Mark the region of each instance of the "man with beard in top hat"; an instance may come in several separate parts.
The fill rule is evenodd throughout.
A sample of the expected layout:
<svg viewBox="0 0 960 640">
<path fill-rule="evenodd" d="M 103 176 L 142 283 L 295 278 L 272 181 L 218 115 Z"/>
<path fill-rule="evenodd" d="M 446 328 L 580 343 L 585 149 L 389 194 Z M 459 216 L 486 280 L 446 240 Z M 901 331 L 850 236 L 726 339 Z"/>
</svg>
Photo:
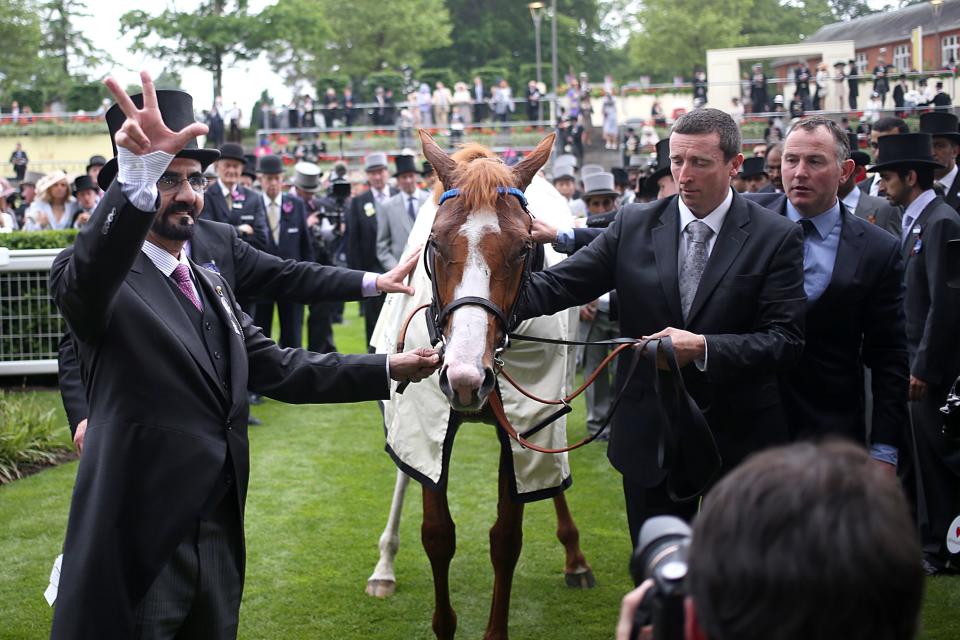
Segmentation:
<svg viewBox="0 0 960 640">
<path fill-rule="evenodd" d="M 932 135 L 934 159 L 944 168 L 934 170 L 935 187 L 940 193 L 945 203 L 956 209 L 960 209 L 960 182 L 957 178 L 958 174 L 957 155 L 960 151 L 960 132 L 958 132 L 958 119 L 955 114 L 943 112 L 929 112 L 920 115 L 920 126 L 919 131 Z"/>
<path fill-rule="evenodd" d="M 879 138 L 877 163 L 872 169 L 878 173 L 888 201 L 904 208 L 900 243 L 904 266 L 906 333 L 910 361 L 909 408 L 913 426 L 912 439 L 917 477 L 917 510 L 925 571 L 931 575 L 959 569 L 960 556 L 947 544 L 948 528 L 960 509 L 960 445 L 943 434 L 940 407 L 960 371 L 960 290 L 948 287 L 947 244 L 960 237 L 960 215 L 934 191 L 934 173 L 945 168 L 935 160 L 931 135 L 927 133 L 907 133 Z"/>
<path fill-rule="evenodd" d="M 284 166 L 280 156 L 270 154 L 259 158 L 258 175 L 262 192 L 261 197 L 267 213 L 268 231 L 267 252 L 284 259 L 310 262 L 314 261 L 312 241 L 307 225 L 306 207 L 302 199 L 283 193 Z M 279 345 L 283 347 L 302 348 L 303 305 L 289 301 L 259 300 L 256 305 L 254 320 L 267 336 L 272 334 L 274 307 L 276 303 L 280 326 Z"/>
<path fill-rule="evenodd" d="M 360 401 L 387 397 L 389 378 L 420 380 L 440 364 L 432 350 L 386 357 L 381 355 L 335 356 L 280 349 L 260 332 L 238 306 L 229 285 L 221 276 L 190 261 L 183 252 L 203 205 L 204 167 L 218 156 L 217 150 L 198 150 L 195 138 L 207 129 L 194 121 L 191 96 L 177 91 L 155 92 L 150 75 L 141 72 L 144 94 L 128 98 L 111 77 L 105 82 L 118 103 L 105 116 L 119 155 L 101 171 L 101 183 L 110 185 L 95 213 L 74 244 L 57 255 L 50 273 L 50 293 L 74 334 L 79 357 L 87 374 L 90 429 L 76 478 L 51 633 L 52 639 L 156 638 L 186 640 L 231 640 L 236 637 L 244 574 L 243 514 L 249 473 L 246 386 L 290 402 Z"/>
<path fill-rule="evenodd" d="M 421 206 L 431 195 L 417 187 L 418 174 L 414 157 L 410 155 L 400 155 L 395 158 L 396 168 L 395 176 L 400 192 L 387 199 L 377 214 L 377 256 L 383 269 L 390 270 L 397 265 L 406 245 L 407 240 Z"/>
<path fill-rule="evenodd" d="M 398 190 L 388 185 L 389 172 L 386 153 L 376 152 L 368 155 L 365 159 L 365 169 L 369 186 L 368 191 L 352 199 L 346 215 L 346 251 L 347 263 L 350 268 L 381 273 L 382 269 L 377 253 L 377 216 L 379 211 L 390 197 L 395 196 Z M 372 350 L 369 343 L 383 303 L 383 295 L 363 300 L 363 309 L 368 349 Z"/>
<path fill-rule="evenodd" d="M 201 215 L 207 219 L 233 225 L 242 238 L 258 249 L 266 250 L 268 230 L 262 201 L 256 192 L 239 184 L 246 161 L 242 146 L 229 141 L 220 147 L 220 158 L 215 164 L 218 180 L 209 186 L 204 196 L 204 209 Z"/>
</svg>

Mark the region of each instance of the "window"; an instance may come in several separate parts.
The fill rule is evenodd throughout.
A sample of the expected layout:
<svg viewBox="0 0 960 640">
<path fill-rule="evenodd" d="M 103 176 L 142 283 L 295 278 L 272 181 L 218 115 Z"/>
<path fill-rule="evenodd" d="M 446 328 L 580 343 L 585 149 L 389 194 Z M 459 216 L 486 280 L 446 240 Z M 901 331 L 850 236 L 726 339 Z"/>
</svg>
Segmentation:
<svg viewBox="0 0 960 640">
<path fill-rule="evenodd" d="M 866 53 L 858 53 L 856 59 L 856 75 L 865 75 L 868 71 L 868 61 Z"/>
<path fill-rule="evenodd" d="M 902 73 L 910 71 L 910 45 L 903 44 L 895 47 L 893 51 L 893 65 L 897 72 Z"/>
<path fill-rule="evenodd" d="M 952 61 L 955 63 L 958 59 L 958 48 L 958 35 L 950 35 L 942 38 L 941 58 L 937 67 L 940 68 L 948 64 Z"/>
</svg>

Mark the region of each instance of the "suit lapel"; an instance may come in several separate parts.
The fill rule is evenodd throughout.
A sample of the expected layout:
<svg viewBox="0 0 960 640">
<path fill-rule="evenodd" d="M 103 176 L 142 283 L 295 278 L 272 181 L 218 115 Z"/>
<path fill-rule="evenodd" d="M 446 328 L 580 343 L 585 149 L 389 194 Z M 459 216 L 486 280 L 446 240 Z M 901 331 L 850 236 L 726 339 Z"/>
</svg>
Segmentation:
<svg viewBox="0 0 960 640">
<path fill-rule="evenodd" d="M 960 173 L 955 177 L 951 186 L 944 198 L 944 202 L 955 209 L 960 205 Z"/>
<path fill-rule="evenodd" d="M 698 313 L 730 267 L 742 248 L 750 234 L 742 228 L 749 223 L 750 217 L 746 200 L 734 193 L 733 201 L 708 260 L 698 286 L 697 292 L 692 303 L 686 325 L 691 326 Z"/>
<path fill-rule="evenodd" d="M 218 182 L 214 182 L 212 186 L 207 191 L 205 197 L 209 199 L 214 210 L 214 220 L 225 221 L 229 220 L 229 211 L 227 203 Z"/>
<path fill-rule="evenodd" d="M 846 206 L 841 203 L 841 234 L 832 274 L 827 287 L 820 297 L 812 306 L 822 303 L 825 299 L 854 279 L 866 246 L 862 228 L 852 222 L 850 213 Z"/>
<path fill-rule="evenodd" d="M 652 229 L 652 236 L 655 258 L 660 281 L 673 319 L 673 325 L 682 326 L 682 312 L 679 293 L 678 262 L 679 248 L 679 210 L 676 197 L 663 209 L 659 220 L 660 224 Z"/>
<path fill-rule="evenodd" d="M 127 281 L 130 286 L 153 311 L 159 320 L 166 325 L 182 344 L 193 360 L 208 376 L 213 386 L 219 389 L 218 377 L 201 339 L 179 301 L 175 298 L 176 294 L 166 282 L 163 275 L 142 251 L 130 271 Z M 199 267 L 194 266 L 195 272 L 200 272 Z"/>
<path fill-rule="evenodd" d="M 938 195 L 928 204 L 913 223 L 907 232 L 905 238 L 902 242 L 902 255 L 905 264 L 911 254 L 916 242 L 922 234 L 923 227 L 930 212 L 942 200 Z M 912 232 L 918 226 L 920 230 L 919 235 Z"/>
<path fill-rule="evenodd" d="M 246 392 L 246 378 L 238 385 L 237 378 L 241 370 L 241 363 L 246 362 L 247 357 L 244 337 L 239 319 L 235 316 L 231 299 L 220 278 L 210 275 L 203 269 L 193 264 L 199 285 L 203 288 L 206 300 L 215 308 L 216 314 L 227 328 L 230 353 L 230 362 L 231 414 L 245 400 Z"/>
</svg>

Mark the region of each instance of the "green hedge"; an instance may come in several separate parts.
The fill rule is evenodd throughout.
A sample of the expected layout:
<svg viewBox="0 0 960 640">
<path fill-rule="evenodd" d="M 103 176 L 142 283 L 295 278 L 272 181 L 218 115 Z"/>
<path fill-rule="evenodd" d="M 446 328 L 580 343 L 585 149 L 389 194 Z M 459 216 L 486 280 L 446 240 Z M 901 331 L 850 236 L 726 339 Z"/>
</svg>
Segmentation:
<svg viewBox="0 0 960 640">
<path fill-rule="evenodd" d="M 73 243 L 79 231 L 72 229 L 68 230 L 34 231 L 17 231 L 6 234 L 0 234 L 0 247 L 6 247 L 12 250 L 31 249 L 40 249 L 63 248 Z"/>
<path fill-rule="evenodd" d="M 47 136 L 88 135 L 106 135 L 108 131 L 105 122 L 100 118 L 89 116 L 90 120 L 85 121 L 69 120 L 46 120 L 29 123 L 20 122 L 16 124 L 5 124 L 0 127 L 0 137 Z"/>
</svg>

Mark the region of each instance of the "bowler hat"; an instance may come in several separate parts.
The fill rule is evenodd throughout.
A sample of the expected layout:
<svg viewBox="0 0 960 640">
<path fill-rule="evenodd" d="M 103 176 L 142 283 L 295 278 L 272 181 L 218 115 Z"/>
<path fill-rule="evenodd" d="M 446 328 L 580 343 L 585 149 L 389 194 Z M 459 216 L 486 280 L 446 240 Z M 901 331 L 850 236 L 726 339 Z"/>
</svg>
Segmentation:
<svg viewBox="0 0 960 640">
<path fill-rule="evenodd" d="M 419 173 L 417 169 L 415 157 L 411 155 L 398 155 L 395 159 L 396 170 L 394 174 L 395 177 L 407 173 Z"/>
<path fill-rule="evenodd" d="M 584 188 L 584 192 L 581 197 L 585 200 L 588 198 L 596 196 L 607 196 L 616 197 L 620 195 L 614 188 L 614 177 L 612 173 L 600 171 L 583 177 Z"/>
<path fill-rule="evenodd" d="M 192 96 L 186 92 L 175 90 L 156 90 L 157 104 L 164 124 L 173 131 L 178 131 L 195 122 Z M 103 167 L 98 175 L 97 182 L 101 189 L 107 190 L 117 173 L 117 148 L 115 137 L 127 118 L 117 103 L 106 112 L 105 117 L 109 132 L 114 155 Z M 220 152 L 213 149 L 199 149 L 195 138 L 191 138 L 182 150 L 175 155 L 179 158 L 197 159 L 204 169 L 220 157 Z M 129 98 L 138 109 L 143 109 L 143 94 L 135 94 Z"/>
<path fill-rule="evenodd" d="M 950 139 L 953 143 L 960 143 L 960 132 L 958 132 L 958 117 L 952 113 L 942 112 L 929 112 L 920 115 L 919 132 L 927 133 L 934 137 L 942 137 Z"/>
<path fill-rule="evenodd" d="M 364 170 L 367 171 L 373 171 L 388 168 L 387 155 L 381 152 L 370 153 L 365 159 Z"/>
<path fill-rule="evenodd" d="M 655 169 L 647 179 L 654 184 L 661 178 L 669 174 L 671 170 L 669 156 L 669 136 L 660 140 L 656 144 L 656 149 L 657 161 Z"/>
<path fill-rule="evenodd" d="M 80 192 L 86 190 L 92 190 L 97 191 L 97 186 L 87 174 L 83 174 L 76 178 L 74 182 L 72 191 L 75 196 Z"/>
<path fill-rule="evenodd" d="M 323 173 L 316 164 L 308 162 L 298 162 L 295 166 L 294 186 L 303 191 L 309 193 L 314 193 L 320 190 L 320 178 Z"/>
<path fill-rule="evenodd" d="M 103 167 L 107 161 L 104 156 L 100 155 L 94 155 L 90 157 L 86 170 L 88 173 L 90 169 L 95 166 Z"/>
<path fill-rule="evenodd" d="M 276 175 L 285 173 L 282 161 L 280 157 L 271 153 L 270 155 L 265 155 L 259 158 L 257 172 L 261 174 Z"/>
<path fill-rule="evenodd" d="M 877 159 L 875 164 L 867 170 L 873 172 L 891 169 L 897 167 L 915 167 L 928 166 L 942 169 L 946 167 L 934 161 L 932 151 L 932 136 L 927 133 L 916 132 L 880 137 L 878 141 Z"/>
<path fill-rule="evenodd" d="M 228 142 L 223 144 L 219 149 L 220 155 L 219 159 L 224 160 L 226 159 L 238 161 L 242 163 L 246 163 L 246 157 L 243 148 L 241 144 Z"/>
<path fill-rule="evenodd" d="M 762 174 L 767 176 L 767 172 L 765 168 L 765 158 L 761 157 L 750 157 L 744 159 L 739 175 L 740 179 L 745 179 Z"/>
<path fill-rule="evenodd" d="M 245 162 L 244 167 L 242 171 L 242 175 L 247 176 L 253 179 L 256 179 L 256 175 L 257 159 L 255 155 L 251 154 L 245 154 Z"/>
</svg>

